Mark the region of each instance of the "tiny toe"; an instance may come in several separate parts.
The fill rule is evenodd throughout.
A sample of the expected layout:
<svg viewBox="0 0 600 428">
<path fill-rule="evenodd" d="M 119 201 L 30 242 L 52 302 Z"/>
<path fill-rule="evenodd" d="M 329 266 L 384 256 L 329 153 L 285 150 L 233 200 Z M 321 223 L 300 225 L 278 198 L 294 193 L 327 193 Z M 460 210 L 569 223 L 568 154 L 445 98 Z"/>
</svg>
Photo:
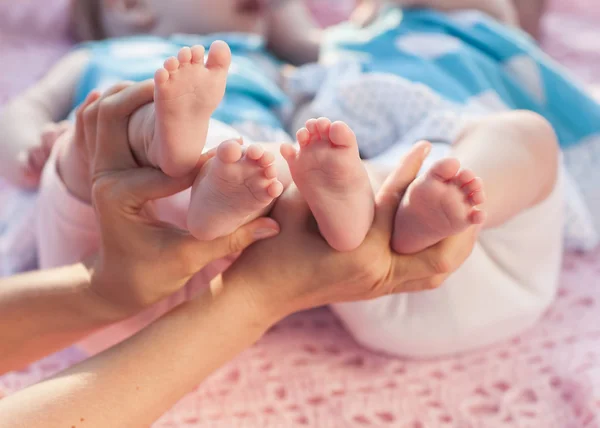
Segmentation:
<svg viewBox="0 0 600 428">
<path fill-rule="evenodd" d="M 468 184 L 476 178 L 475 174 L 472 170 L 468 169 L 462 169 L 457 175 L 455 179 L 456 183 L 459 187 L 463 187 L 464 185 Z"/>
<path fill-rule="evenodd" d="M 191 48 L 192 56 L 192 63 L 198 64 L 201 63 L 203 64 L 205 59 L 205 50 L 204 46 L 200 45 L 196 45 Z"/>
<path fill-rule="evenodd" d="M 159 85 L 163 84 L 167 82 L 169 78 L 169 72 L 164 68 L 160 68 L 162 69 L 157 70 L 154 77 L 155 83 Z"/>
<path fill-rule="evenodd" d="M 297 133 L 296 138 L 297 136 L 297 140 L 301 147 L 307 146 L 309 144 L 311 136 L 310 131 L 306 128 L 301 128 Z"/>
<path fill-rule="evenodd" d="M 164 64 L 164 68 L 170 73 L 171 73 L 177 70 L 179 66 L 179 62 L 177 58 L 173 57 L 171 57 L 166 60 Z"/>
<path fill-rule="evenodd" d="M 308 138 L 318 135 L 317 122 L 317 120 L 315 119 L 311 119 L 307 121 L 305 127 L 308 131 L 310 133 L 310 137 Z"/>
<path fill-rule="evenodd" d="M 264 152 L 264 148 L 261 146 L 257 144 L 252 144 L 247 148 L 246 153 L 247 158 L 255 161 L 260 159 L 263 156 Z"/>
<path fill-rule="evenodd" d="M 469 201 L 470 201 L 472 205 L 476 206 L 481 205 L 485 202 L 486 198 L 485 193 L 483 190 L 478 190 L 469 195 Z"/>
<path fill-rule="evenodd" d="M 192 58 L 192 52 L 190 48 L 188 47 L 184 47 L 179 51 L 178 55 L 178 59 L 181 64 L 186 64 L 191 62 Z"/>
<path fill-rule="evenodd" d="M 477 209 L 473 209 L 469 216 L 469 219 L 472 224 L 476 224 L 479 225 L 484 223 L 487 217 L 485 212 L 481 210 Z"/>
<path fill-rule="evenodd" d="M 270 197 L 275 198 L 280 197 L 283 192 L 284 188 L 282 183 L 277 180 L 276 180 L 270 184 L 267 189 L 267 193 L 268 193 Z"/>
<path fill-rule="evenodd" d="M 297 152 L 295 147 L 291 144 L 282 144 L 280 148 L 280 152 L 281 154 L 288 163 L 291 162 L 296 159 L 297 155 Z"/>
<path fill-rule="evenodd" d="M 271 166 L 266 167 L 264 171 L 264 176 L 269 179 L 275 179 L 277 176 L 277 169 L 275 165 L 271 165 Z"/>
<path fill-rule="evenodd" d="M 475 192 L 483 189 L 483 182 L 480 178 L 476 177 L 474 177 L 474 178 L 467 182 L 463 184 L 460 188 L 460 189 L 464 194 L 468 196 Z"/>
<path fill-rule="evenodd" d="M 331 121 L 327 118 L 323 117 L 320 117 L 317 121 L 317 130 L 319 134 L 321 139 L 329 139 L 329 133 L 331 125 Z"/>
<path fill-rule="evenodd" d="M 255 176 L 250 179 L 245 181 L 245 185 L 251 191 L 255 198 L 262 203 L 268 203 L 272 201 L 272 198 L 269 193 L 269 189 L 271 185 L 274 181 L 273 179 L 268 179 L 263 176 Z"/>
<path fill-rule="evenodd" d="M 460 167 L 460 163 L 458 159 L 452 158 L 446 158 L 435 163 L 431 168 L 429 172 L 433 177 L 439 180 L 447 181 L 455 177 L 458 172 Z"/>
<path fill-rule="evenodd" d="M 240 160 L 242 156 L 242 148 L 237 141 L 233 140 L 229 140 L 222 143 L 218 146 L 217 151 L 217 155 L 218 159 L 225 163 L 234 163 Z"/>
<path fill-rule="evenodd" d="M 357 146 L 356 136 L 349 126 L 345 122 L 337 121 L 332 124 L 330 128 L 329 137 L 332 143 L 336 146 L 341 146 L 348 147 Z"/>
<path fill-rule="evenodd" d="M 273 164 L 275 160 L 275 155 L 274 157 L 273 153 L 268 152 L 264 152 L 263 156 L 258 160 L 260 166 L 263 167 L 267 167 Z"/>
<path fill-rule="evenodd" d="M 229 46 L 223 41 L 215 41 L 211 45 L 206 63 L 207 68 L 213 68 L 228 69 L 230 65 L 231 61 L 231 52 Z"/>
</svg>

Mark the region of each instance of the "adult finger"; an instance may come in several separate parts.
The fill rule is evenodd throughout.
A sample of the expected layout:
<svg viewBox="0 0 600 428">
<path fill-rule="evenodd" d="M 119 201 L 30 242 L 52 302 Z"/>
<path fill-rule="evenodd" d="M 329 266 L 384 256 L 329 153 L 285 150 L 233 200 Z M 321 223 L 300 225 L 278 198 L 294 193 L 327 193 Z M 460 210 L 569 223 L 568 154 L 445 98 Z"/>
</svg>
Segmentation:
<svg viewBox="0 0 600 428">
<path fill-rule="evenodd" d="M 115 94 L 132 85 L 133 85 L 133 82 L 125 81 L 114 85 L 104 92 L 100 93 L 97 91 L 92 91 L 88 96 L 88 97 L 93 93 L 101 95 L 93 97 L 96 98 L 91 102 L 87 102 L 89 98 L 84 102 L 85 108 L 81 109 L 83 112 L 83 116 L 87 129 L 86 131 L 88 136 L 87 141 L 89 147 L 92 151 L 88 152 L 91 159 L 95 153 L 96 139 L 96 130 L 100 107 L 100 103 L 107 98 Z"/>
<path fill-rule="evenodd" d="M 99 100 L 104 96 L 98 92 L 93 102 L 88 103 L 85 108 L 80 108 L 79 110 L 82 117 L 83 126 L 85 137 L 84 139 L 87 151 L 87 155 L 91 165 L 96 152 L 98 119 L 99 113 Z M 90 175 L 92 175 L 93 170 L 90 170 Z"/>
<path fill-rule="evenodd" d="M 187 270 L 191 276 L 211 262 L 242 251 L 254 243 L 258 241 L 270 238 L 279 234 L 280 230 L 279 224 L 271 218 L 263 217 L 241 227 L 231 234 L 211 241 L 198 241 L 190 235 L 172 236 L 169 251 L 188 266 Z"/>
<path fill-rule="evenodd" d="M 90 147 L 86 138 L 84 118 L 84 111 L 93 103 L 100 98 L 100 92 L 96 91 L 91 91 L 86 98 L 82 104 L 77 108 L 76 113 L 75 135 L 74 136 L 75 140 L 75 144 L 87 150 L 88 158 L 89 160 L 89 149 Z"/>
<path fill-rule="evenodd" d="M 422 141 L 413 146 L 409 152 L 402 157 L 398 166 L 388 177 L 376 196 L 377 214 L 375 222 L 381 222 L 378 226 L 386 228 L 386 231 L 390 229 L 393 223 L 391 221 L 407 188 L 414 180 L 422 166 L 423 162 L 431 150 L 431 146 L 429 142 Z"/>
<path fill-rule="evenodd" d="M 407 293 L 416 293 L 424 291 L 432 290 L 440 287 L 446 279 L 448 275 L 444 275 L 440 274 L 441 275 L 430 276 L 430 277 L 412 280 L 407 281 L 400 285 L 395 286 L 390 290 L 390 294 Z"/>
<path fill-rule="evenodd" d="M 87 97 L 82 106 L 85 104 L 84 113 L 84 119 L 86 112 L 90 111 L 94 111 L 94 114 L 91 116 L 97 116 L 100 106 L 100 102 L 134 84 L 134 82 L 128 81 L 124 81 L 116 84 L 110 87 L 110 88 L 103 92 L 96 90 L 93 91 L 88 94 L 88 98 L 93 92 L 99 94 L 93 102 L 89 103 Z"/>
<path fill-rule="evenodd" d="M 462 265 L 472 252 L 480 232 L 481 226 L 472 226 L 460 234 L 449 237 L 428 249 L 422 254 L 429 259 L 429 263 L 434 269 L 435 273 L 448 275 L 452 273 Z"/>
<path fill-rule="evenodd" d="M 105 93 L 100 101 L 100 107 L 103 112 L 117 118 L 127 118 L 137 110 L 141 106 L 153 101 L 154 93 L 154 80 L 146 80 L 138 83 L 125 82 L 110 89 Z"/>
<path fill-rule="evenodd" d="M 430 253 L 422 252 L 417 254 L 407 255 L 394 254 L 392 258 L 392 262 L 390 270 L 385 280 L 382 285 L 384 289 L 382 291 L 383 294 L 391 294 L 416 291 L 431 288 L 428 284 L 429 280 L 438 275 L 437 266 L 431 264 L 435 261 Z"/>
<path fill-rule="evenodd" d="M 153 80 L 129 86 L 119 92 L 98 101 L 99 105 L 98 121 L 102 125 L 97 128 L 97 145 L 94 160 L 94 175 L 107 170 L 123 170 L 132 168 L 137 166 L 132 154 L 128 138 L 128 125 L 130 116 L 138 109 L 153 100 L 154 88 Z"/>
<path fill-rule="evenodd" d="M 460 234 L 452 236 L 421 252 L 410 256 L 398 255 L 394 256 L 390 273 L 386 283 L 390 293 L 422 291 L 439 287 L 447 277 L 462 265 L 472 252 L 478 235 L 479 227 L 473 226 Z"/>
<path fill-rule="evenodd" d="M 126 88 L 131 86 L 135 84 L 133 81 L 122 81 L 115 84 L 108 89 L 103 92 L 102 93 L 102 98 L 105 98 L 113 95 L 120 92 Z"/>
<path fill-rule="evenodd" d="M 184 190 L 191 186 L 195 177 L 191 174 L 187 176 L 179 178 L 170 178 L 160 171 L 152 168 L 136 168 L 138 169 L 129 170 L 108 174 L 97 174 L 92 191 L 95 202 L 104 198 L 103 193 L 110 192 L 110 197 L 119 202 L 122 207 L 126 207 L 131 211 L 137 212 L 146 202 L 171 196 Z"/>
<path fill-rule="evenodd" d="M 93 176 L 93 162 L 96 157 L 98 138 L 98 124 L 101 106 L 105 103 L 107 99 L 134 85 L 134 82 L 125 81 L 114 85 L 86 106 L 82 113 L 86 138 L 85 139 L 87 146 L 88 154 L 92 168 L 90 172 Z"/>
</svg>

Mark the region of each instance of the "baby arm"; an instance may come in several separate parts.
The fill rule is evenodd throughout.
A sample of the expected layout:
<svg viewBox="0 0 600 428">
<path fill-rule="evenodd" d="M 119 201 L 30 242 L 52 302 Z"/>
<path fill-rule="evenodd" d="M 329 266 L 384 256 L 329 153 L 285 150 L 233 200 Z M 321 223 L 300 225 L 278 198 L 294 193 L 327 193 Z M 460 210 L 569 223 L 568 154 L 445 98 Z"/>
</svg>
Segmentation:
<svg viewBox="0 0 600 428">
<path fill-rule="evenodd" d="M 268 46 L 271 51 L 283 60 L 295 65 L 300 65 L 318 61 L 322 30 L 314 21 L 306 6 L 300 0 L 277 0 L 270 8 L 268 21 Z"/>
<path fill-rule="evenodd" d="M 46 123 L 59 121 L 67 116 L 71 108 L 77 84 L 88 59 L 87 51 L 78 50 L 65 57 L 49 71 L 45 77 L 20 96 L 8 103 L 0 115 L 0 171 L 2 176 L 17 186 L 28 188 L 36 188 L 39 177 L 32 177 L 25 173 L 20 160 L 21 153 L 39 145 L 42 132 Z"/>
</svg>

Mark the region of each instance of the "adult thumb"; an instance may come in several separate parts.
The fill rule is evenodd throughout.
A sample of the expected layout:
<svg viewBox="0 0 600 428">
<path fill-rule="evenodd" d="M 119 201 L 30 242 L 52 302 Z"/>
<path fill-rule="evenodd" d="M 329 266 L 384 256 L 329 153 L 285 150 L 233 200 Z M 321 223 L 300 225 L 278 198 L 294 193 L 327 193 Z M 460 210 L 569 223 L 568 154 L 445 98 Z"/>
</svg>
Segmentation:
<svg viewBox="0 0 600 428">
<path fill-rule="evenodd" d="M 138 168 L 124 171 L 108 172 L 97 175 L 94 179 L 92 191 L 96 205 L 115 205 L 137 211 L 147 202 L 171 196 L 188 188 L 192 185 L 194 177 L 190 175 L 180 178 L 172 178 L 165 175 L 162 171 L 152 168 Z"/>
<path fill-rule="evenodd" d="M 254 243 L 258 241 L 274 237 L 278 235 L 280 231 L 280 226 L 276 221 L 270 218 L 263 217 L 241 227 L 229 235 L 210 241 L 198 241 L 190 237 L 187 241 L 187 247 L 184 251 L 188 257 L 192 257 L 201 264 L 200 268 L 211 262 L 242 251 Z"/>
<path fill-rule="evenodd" d="M 430 142 L 422 141 L 412 147 L 410 151 L 402 157 L 398 166 L 388 177 L 379 191 L 376 196 L 378 220 L 387 222 L 395 213 L 409 185 L 413 182 L 422 166 L 431 149 Z"/>
</svg>

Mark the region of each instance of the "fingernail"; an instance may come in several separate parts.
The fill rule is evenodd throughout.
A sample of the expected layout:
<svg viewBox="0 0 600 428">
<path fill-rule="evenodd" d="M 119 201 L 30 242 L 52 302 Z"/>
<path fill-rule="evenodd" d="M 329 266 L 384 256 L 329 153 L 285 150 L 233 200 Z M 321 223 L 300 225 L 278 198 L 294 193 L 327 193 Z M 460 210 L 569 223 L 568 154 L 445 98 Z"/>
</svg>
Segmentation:
<svg viewBox="0 0 600 428">
<path fill-rule="evenodd" d="M 254 236 L 257 240 L 264 239 L 276 236 L 279 232 L 277 230 L 273 229 L 262 228 L 255 231 Z"/>
</svg>

